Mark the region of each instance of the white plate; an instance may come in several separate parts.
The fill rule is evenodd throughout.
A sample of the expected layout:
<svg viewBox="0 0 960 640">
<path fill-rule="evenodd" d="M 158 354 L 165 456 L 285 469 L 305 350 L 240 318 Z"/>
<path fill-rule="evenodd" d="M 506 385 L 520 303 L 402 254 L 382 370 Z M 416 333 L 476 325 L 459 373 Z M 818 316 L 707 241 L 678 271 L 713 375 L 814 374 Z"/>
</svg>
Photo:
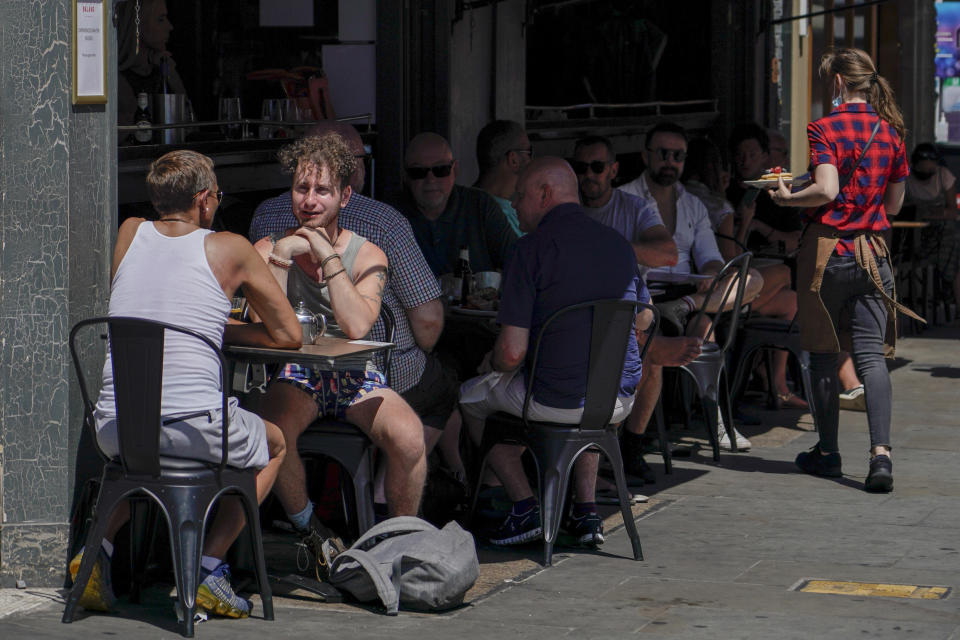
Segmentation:
<svg viewBox="0 0 960 640">
<path fill-rule="evenodd" d="M 647 282 L 678 283 L 688 283 L 700 280 L 711 280 L 714 276 L 705 274 L 704 275 L 692 273 L 674 273 L 674 272 L 652 269 L 647 272 L 646 276 Z"/>
<path fill-rule="evenodd" d="M 485 310 L 465 308 L 458 306 L 450 306 L 449 308 L 452 313 L 462 315 L 495 318 L 498 312 L 494 310 Z"/>
<path fill-rule="evenodd" d="M 758 189 L 773 189 L 778 187 L 778 179 L 766 180 L 751 180 L 743 181 L 743 184 Z M 792 178 L 784 178 L 783 181 L 785 185 L 790 186 L 794 180 Z"/>
</svg>

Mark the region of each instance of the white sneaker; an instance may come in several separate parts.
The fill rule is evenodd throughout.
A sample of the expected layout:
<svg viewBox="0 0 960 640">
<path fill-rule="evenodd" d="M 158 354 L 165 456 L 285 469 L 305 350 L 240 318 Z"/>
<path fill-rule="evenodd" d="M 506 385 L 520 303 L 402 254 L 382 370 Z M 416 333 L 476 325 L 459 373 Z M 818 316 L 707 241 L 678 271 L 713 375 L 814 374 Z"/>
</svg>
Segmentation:
<svg viewBox="0 0 960 640">
<path fill-rule="evenodd" d="M 839 408 L 844 410 L 861 411 L 866 411 L 864 389 L 864 385 L 859 386 L 839 394 Z"/>
<path fill-rule="evenodd" d="M 718 415 L 718 427 L 719 445 L 721 449 L 728 451 L 732 451 L 732 447 L 730 439 L 722 419 L 722 415 Z M 746 451 L 750 450 L 752 446 L 749 440 L 734 428 L 732 428 L 736 442 L 738 451 Z"/>
</svg>

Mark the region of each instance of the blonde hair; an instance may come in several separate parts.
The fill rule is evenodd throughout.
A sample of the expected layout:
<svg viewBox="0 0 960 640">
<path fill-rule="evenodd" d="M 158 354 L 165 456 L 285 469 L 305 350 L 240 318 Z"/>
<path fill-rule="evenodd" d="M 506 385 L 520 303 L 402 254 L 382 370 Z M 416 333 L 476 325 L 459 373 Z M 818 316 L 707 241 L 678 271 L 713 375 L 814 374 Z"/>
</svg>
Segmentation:
<svg viewBox="0 0 960 640">
<path fill-rule="evenodd" d="M 160 215 L 188 210 L 196 194 L 205 189 L 213 189 L 216 184 L 216 177 L 213 170 L 213 160 L 207 156 L 188 150 L 178 150 L 167 153 L 151 163 L 146 179 L 147 192 L 156 211 Z"/>
<path fill-rule="evenodd" d="M 902 114 L 895 100 L 894 92 L 888 81 L 877 73 L 875 65 L 869 54 L 862 50 L 854 48 L 839 48 L 822 54 L 820 65 L 820 74 L 832 79 L 838 73 L 842 78 L 848 93 L 862 93 L 880 117 L 889 123 L 897 132 L 901 139 L 905 139 L 906 132 Z"/>
<path fill-rule="evenodd" d="M 339 186 L 341 190 L 347 186 L 356 167 L 356 159 L 346 140 L 336 132 L 328 132 L 320 135 L 306 137 L 282 148 L 278 153 L 278 161 L 285 172 L 294 174 L 313 165 L 319 173 L 324 166 L 329 170 L 330 176 Z"/>
</svg>

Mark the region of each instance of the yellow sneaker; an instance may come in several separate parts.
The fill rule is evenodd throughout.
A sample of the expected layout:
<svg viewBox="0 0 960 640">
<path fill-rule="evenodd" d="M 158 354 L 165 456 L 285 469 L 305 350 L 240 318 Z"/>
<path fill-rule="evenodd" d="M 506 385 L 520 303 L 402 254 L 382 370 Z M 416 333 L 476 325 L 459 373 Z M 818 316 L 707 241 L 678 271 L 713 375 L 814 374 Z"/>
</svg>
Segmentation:
<svg viewBox="0 0 960 640">
<path fill-rule="evenodd" d="M 109 612 L 117 601 L 112 588 L 110 560 L 103 548 L 100 547 L 95 565 L 79 601 L 80 606 L 87 610 Z M 69 567 L 71 579 L 75 581 L 80 568 L 84 551 L 83 548 L 71 561 Z"/>
</svg>

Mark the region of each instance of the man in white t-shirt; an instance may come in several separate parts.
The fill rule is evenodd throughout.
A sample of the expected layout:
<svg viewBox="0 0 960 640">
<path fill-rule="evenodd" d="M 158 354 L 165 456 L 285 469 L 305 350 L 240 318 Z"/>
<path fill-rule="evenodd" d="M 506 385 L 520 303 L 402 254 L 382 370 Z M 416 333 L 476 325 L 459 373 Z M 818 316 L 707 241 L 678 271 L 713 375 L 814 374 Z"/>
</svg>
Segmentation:
<svg viewBox="0 0 960 640">
<path fill-rule="evenodd" d="M 655 206 L 677 245 L 678 261 L 668 269 L 674 273 L 716 274 L 724 267 L 724 260 L 719 250 L 706 208 L 698 198 L 687 191 L 679 181 L 686 157 L 687 139 L 684 129 L 672 123 L 664 122 L 653 127 L 646 135 L 644 158 L 648 168 L 637 178 L 619 188 Z M 652 366 L 638 388 L 638 398 L 625 430 L 624 459 L 639 451 L 639 435 L 645 431 L 662 388 L 662 368 Z M 687 326 L 687 318 L 702 305 L 711 280 L 698 282 L 698 292 L 657 305 L 664 320 L 676 325 L 688 335 L 706 338 L 707 326 Z M 749 278 L 743 302 L 755 298 L 763 282 L 757 278 Z M 725 287 L 718 287 L 706 309 L 711 312 L 718 311 Z M 751 443 L 737 432 L 737 449 L 748 450 Z M 721 429 L 721 446 L 730 449 L 730 444 L 726 431 Z"/>
<path fill-rule="evenodd" d="M 651 267 L 671 266 L 677 264 L 677 247 L 663 223 L 655 205 L 613 188 L 612 183 L 620 168 L 610 139 L 600 136 L 590 136 L 577 141 L 571 165 L 577 175 L 583 208 L 588 216 L 619 231 L 631 244 L 642 272 Z"/>
</svg>

